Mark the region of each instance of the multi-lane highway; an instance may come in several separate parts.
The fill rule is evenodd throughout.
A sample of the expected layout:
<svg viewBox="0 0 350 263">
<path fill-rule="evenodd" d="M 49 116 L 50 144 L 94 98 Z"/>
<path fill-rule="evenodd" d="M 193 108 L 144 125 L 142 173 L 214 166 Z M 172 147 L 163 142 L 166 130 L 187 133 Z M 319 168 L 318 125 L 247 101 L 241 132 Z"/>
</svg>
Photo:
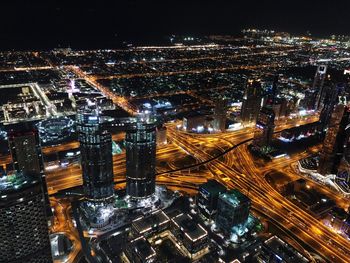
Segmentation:
<svg viewBox="0 0 350 263">
<path fill-rule="evenodd" d="M 350 255 L 350 242 L 341 236 L 335 233 L 321 222 L 282 196 L 266 181 L 264 175 L 267 171 L 277 169 L 282 169 L 289 166 L 300 158 L 306 157 L 309 153 L 303 153 L 293 156 L 289 159 L 283 158 L 275 160 L 262 166 L 252 157 L 247 148 L 247 144 L 243 144 L 233 149 L 226 154 L 224 158 L 217 158 L 206 164 L 206 166 L 216 178 L 229 188 L 237 188 L 249 195 L 252 200 L 254 208 L 271 219 L 281 227 L 289 230 L 303 242 L 308 245 L 325 258 L 334 262 L 348 262 Z M 169 126 L 168 132 L 174 143 L 178 145 L 191 155 L 202 161 L 213 158 L 212 153 L 212 138 L 209 136 L 196 136 L 192 134 L 184 133 Z M 234 136 L 230 140 L 229 135 L 223 135 L 219 137 L 222 137 L 236 145 L 236 140 Z M 197 145 L 205 145 L 209 147 L 200 147 Z M 247 130 L 247 137 L 251 136 Z M 216 141 L 217 146 L 220 141 Z"/>
</svg>

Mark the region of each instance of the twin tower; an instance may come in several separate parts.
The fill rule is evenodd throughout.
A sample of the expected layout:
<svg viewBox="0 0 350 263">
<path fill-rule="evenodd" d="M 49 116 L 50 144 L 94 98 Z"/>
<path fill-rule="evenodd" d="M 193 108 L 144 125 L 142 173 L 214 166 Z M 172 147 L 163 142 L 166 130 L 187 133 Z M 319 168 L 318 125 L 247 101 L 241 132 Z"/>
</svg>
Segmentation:
<svg viewBox="0 0 350 263">
<path fill-rule="evenodd" d="M 125 140 L 126 154 L 126 192 L 129 197 L 133 199 L 141 199 L 151 197 L 155 191 L 155 175 L 156 153 L 156 121 L 150 117 L 144 117 L 117 119 L 112 119 L 105 116 L 101 116 L 97 106 L 89 106 L 78 111 L 77 116 L 77 125 L 78 139 L 80 143 L 81 161 L 83 176 L 83 185 L 86 198 L 93 200 L 106 200 L 114 196 L 113 158 L 112 157 L 112 138 L 111 134 L 107 129 L 108 127 L 126 132 Z"/>
</svg>

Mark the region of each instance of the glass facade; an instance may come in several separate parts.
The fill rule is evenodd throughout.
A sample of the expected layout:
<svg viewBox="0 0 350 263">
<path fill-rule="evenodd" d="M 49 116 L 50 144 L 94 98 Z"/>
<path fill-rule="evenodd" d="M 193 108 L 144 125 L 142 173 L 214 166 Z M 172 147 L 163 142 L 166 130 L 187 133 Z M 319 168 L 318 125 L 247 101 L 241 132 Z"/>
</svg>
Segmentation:
<svg viewBox="0 0 350 263">
<path fill-rule="evenodd" d="M 128 195 L 133 198 L 142 198 L 150 196 L 155 193 L 155 176 L 156 154 L 156 127 L 155 123 L 148 123 L 139 121 L 134 128 L 127 131 L 125 140 L 126 150 L 126 183 L 127 185 L 126 190 Z"/>
<path fill-rule="evenodd" d="M 88 111 L 85 109 L 78 112 L 77 117 L 77 126 L 78 136 L 80 144 L 81 160 L 83 175 L 83 184 L 85 196 L 90 199 L 102 199 L 110 197 L 114 195 L 113 172 L 112 147 L 112 141 L 111 134 L 106 130 L 97 110 Z"/>
</svg>

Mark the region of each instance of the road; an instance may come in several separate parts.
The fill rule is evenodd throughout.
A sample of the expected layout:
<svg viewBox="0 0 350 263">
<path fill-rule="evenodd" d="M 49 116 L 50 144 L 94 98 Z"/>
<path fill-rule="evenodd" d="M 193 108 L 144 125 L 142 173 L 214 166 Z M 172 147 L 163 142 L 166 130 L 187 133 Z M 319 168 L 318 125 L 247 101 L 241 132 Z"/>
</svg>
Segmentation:
<svg viewBox="0 0 350 263">
<path fill-rule="evenodd" d="M 341 236 L 335 233 L 321 222 L 282 196 L 265 180 L 264 175 L 267 171 L 295 163 L 299 159 L 307 156 L 310 153 L 303 153 L 295 155 L 289 159 L 283 158 L 275 160 L 260 167 L 258 163 L 253 158 L 247 148 L 247 143 L 235 148 L 227 153 L 224 158 L 215 159 L 206 165 L 216 179 L 223 183 L 229 188 L 237 188 L 248 195 L 252 200 L 252 204 L 253 208 L 270 218 L 279 223 L 281 228 L 287 228 L 294 233 L 301 240 L 308 245 L 325 258 L 335 262 L 348 262 L 350 254 L 350 242 Z M 214 146 L 211 136 L 198 136 L 191 134 L 184 133 L 171 127 L 168 127 L 169 136 L 174 143 L 196 158 L 202 161 L 209 159 L 213 157 L 211 153 Z M 225 139 L 235 145 L 237 139 L 234 136 L 231 140 L 228 135 L 222 135 Z M 206 148 L 200 147 L 197 145 L 206 145 Z M 248 138 L 250 133 L 246 130 L 247 136 Z M 218 140 L 214 143 L 218 146 Z"/>
</svg>

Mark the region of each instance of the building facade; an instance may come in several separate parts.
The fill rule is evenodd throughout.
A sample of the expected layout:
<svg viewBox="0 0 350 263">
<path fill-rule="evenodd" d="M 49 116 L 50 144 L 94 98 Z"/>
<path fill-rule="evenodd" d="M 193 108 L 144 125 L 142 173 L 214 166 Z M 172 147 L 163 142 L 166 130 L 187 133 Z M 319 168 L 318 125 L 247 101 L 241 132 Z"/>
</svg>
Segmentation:
<svg viewBox="0 0 350 263">
<path fill-rule="evenodd" d="M 275 123 L 275 114 L 272 108 L 270 107 L 263 107 L 260 111 L 257 122 L 256 123 L 254 134 L 253 145 L 257 147 L 267 147 L 271 145 L 273 135 L 275 126 L 274 121 Z"/>
<path fill-rule="evenodd" d="M 104 125 L 103 119 L 98 112 L 98 108 L 88 107 L 78 110 L 76 119 L 77 125 L 78 138 L 80 145 L 81 161 L 83 176 L 83 185 L 86 198 L 93 200 L 99 200 L 108 198 L 114 196 L 113 170 L 112 149 L 112 141 L 111 134 L 109 133 Z"/>
<path fill-rule="evenodd" d="M 262 90 L 261 83 L 258 81 L 248 80 L 246 86 L 245 92 L 242 103 L 241 112 L 240 117 L 241 115 L 241 120 L 243 125 L 246 125 L 255 124 L 257 120 L 259 113 L 262 101 Z"/>
<path fill-rule="evenodd" d="M 344 146 L 346 143 L 346 128 L 349 123 L 350 119 L 350 114 L 348 106 L 344 105 L 343 103 L 339 103 L 335 108 L 331 116 L 323 146 L 320 156 L 318 171 L 321 174 L 334 174 L 337 172 L 344 150 Z"/>
<path fill-rule="evenodd" d="M 46 263 L 53 262 L 51 255 L 51 250 L 48 227 L 48 221 L 46 215 L 46 204 L 40 178 L 40 174 L 25 174 L 22 172 L 17 172 L 0 178 L 0 235 L 1 233 L 0 244 L 1 248 L 0 253 L 0 262 L 19 263 Z"/>
<path fill-rule="evenodd" d="M 226 187 L 221 184 L 215 180 L 209 180 L 209 181 L 199 186 L 199 188 L 197 198 L 197 204 L 199 212 L 206 218 L 209 219 L 213 219 L 216 214 L 217 210 L 217 206 L 219 195 L 225 192 L 226 192 Z"/>
<path fill-rule="evenodd" d="M 155 176 L 156 154 L 156 126 L 155 122 L 146 122 L 140 120 L 132 127 L 127 130 L 125 139 L 126 155 L 126 193 L 132 198 L 145 198 L 154 194 L 155 190 Z"/>
<path fill-rule="evenodd" d="M 224 232 L 225 234 L 230 235 L 232 228 L 239 225 L 244 224 L 248 219 L 251 204 L 251 200 L 246 196 L 240 192 L 236 189 L 234 189 L 220 195 L 218 202 L 217 214 L 215 222 L 218 228 Z"/>
</svg>

